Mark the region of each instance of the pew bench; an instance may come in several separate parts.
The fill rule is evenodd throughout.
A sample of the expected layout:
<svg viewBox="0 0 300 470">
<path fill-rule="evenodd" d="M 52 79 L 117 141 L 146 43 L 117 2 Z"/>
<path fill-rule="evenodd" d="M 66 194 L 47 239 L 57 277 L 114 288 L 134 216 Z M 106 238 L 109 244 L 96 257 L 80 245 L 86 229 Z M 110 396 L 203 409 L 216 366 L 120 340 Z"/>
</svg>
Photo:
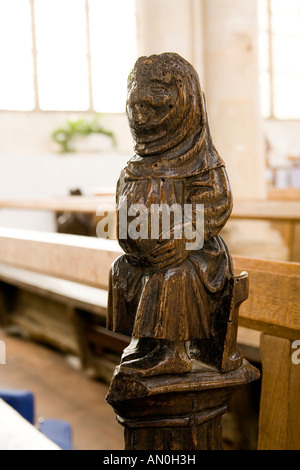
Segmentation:
<svg viewBox="0 0 300 470">
<path fill-rule="evenodd" d="M 129 337 L 120 334 L 112 333 L 105 328 L 107 308 L 107 290 L 84 285 L 0 263 L 0 324 L 13 332 L 18 329 L 33 339 L 54 347 L 66 354 L 71 354 L 79 357 L 81 367 L 90 375 L 110 383 L 111 378 L 114 368 L 118 364 L 123 350 L 129 343 Z M 259 345 L 260 333 L 240 326 L 238 337 L 238 344 L 245 357 L 251 361 L 260 362 Z"/>
<path fill-rule="evenodd" d="M 259 412 L 259 430 L 258 449 L 292 450 L 300 448 L 300 365 L 292 362 L 293 342 L 300 339 L 300 307 L 299 303 L 300 281 L 300 263 L 281 262 L 232 256 L 236 275 L 246 270 L 249 275 L 249 299 L 243 303 L 240 310 L 239 325 L 256 332 L 252 340 L 252 346 L 260 344 L 260 356 L 262 368 L 261 393 Z M 76 298 L 76 285 L 80 285 L 92 287 L 107 293 L 109 269 L 112 263 L 122 252 L 118 244 L 113 240 L 93 239 L 85 237 L 57 234 L 49 234 L 11 229 L 0 229 L 0 264 L 75 283 L 72 289 L 72 297 Z M 76 333 L 81 343 L 82 364 L 95 364 L 94 355 L 105 347 L 111 347 L 112 339 L 117 337 L 113 333 L 104 334 L 104 310 L 100 311 L 98 299 L 93 307 L 93 301 L 81 298 L 76 300 L 69 298 L 69 303 L 80 313 L 74 317 L 79 320 L 80 326 Z M 120 354 L 128 338 L 118 337 L 116 349 Z M 91 333 L 90 320 L 93 315 L 97 319 Z M 60 300 L 67 297 L 66 292 L 62 295 L 56 291 L 55 295 L 61 295 Z M 93 336 L 94 344 L 90 343 Z M 40 286 L 35 288 L 44 289 Z"/>
<path fill-rule="evenodd" d="M 283 243 L 287 245 L 288 251 L 288 260 L 299 262 L 300 258 L 299 236 L 300 234 L 300 205 L 298 200 L 295 200 L 295 195 L 291 198 L 287 198 L 283 195 L 279 194 L 279 196 L 274 196 L 268 199 L 254 200 L 235 200 L 231 216 L 229 221 L 259 221 L 269 222 L 274 229 L 279 231 L 283 238 Z M 72 196 L 45 198 L 0 199 L 0 209 L 13 210 L 20 209 L 24 210 L 49 211 L 56 213 L 64 212 L 71 213 L 89 214 L 93 215 L 95 234 L 96 236 L 96 227 L 105 212 L 110 213 L 110 223 L 111 227 L 110 238 L 116 238 L 115 201 L 115 195 L 113 189 L 104 188 L 99 190 L 95 196 Z M 100 208 L 99 215 L 96 214 Z M 299 198 L 299 191 L 296 196 Z M 282 200 L 277 199 L 282 196 Z"/>
<path fill-rule="evenodd" d="M 17 330 L 33 339 L 56 348 L 66 354 L 70 354 L 79 358 L 81 367 L 89 375 L 109 383 L 115 367 L 119 362 L 120 356 L 123 350 L 129 343 L 129 338 L 122 335 L 112 334 L 105 329 L 107 302 L 107 290 L 97 288 L 12 266 L 0 263 L 0 323 L 12 332 Z"/>
</svg>

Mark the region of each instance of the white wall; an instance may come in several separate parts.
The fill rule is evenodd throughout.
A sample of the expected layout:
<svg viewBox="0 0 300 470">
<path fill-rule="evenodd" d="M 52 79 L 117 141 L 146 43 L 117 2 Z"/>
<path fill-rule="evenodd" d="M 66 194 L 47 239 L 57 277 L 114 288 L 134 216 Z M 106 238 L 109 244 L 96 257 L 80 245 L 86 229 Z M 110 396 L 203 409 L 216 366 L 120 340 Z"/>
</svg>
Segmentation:
<svg viewBox="0 0 300 470">
<path fill-rule="evenodd" d="M 138 55 L 147 55 L 158 54 L 166 52 L 175 52 L 179 54 L 191 63 L 198 72 L 203 90 L 205 89 L 203 63 L 204 46 L 203 39 L 203 0 L 136 0 L 137 34 Z"/>
<path fill-rule="evenodd" d="M 64 196 L 68 195 L 68 191 L 73 188 L 80 188 L 84 194 L 89 195 L 94 194 L 99 187 L 115 187 L 120 171 L 125 165 L 129 158 L 129 154 L 122 154 L 106 152 L 98 155 L 94 154 L 54 155 L 50 154 L 38 155 L 0 155 L 0 198 L 38 198 Z M 54 231 L 56 226 L 53 214 L 48 212 L 1 209 L 0 214 L 0 226 L 6 226 L 36 230 Z"/>
<path fill-rule="evenodd" d="M 43 155 L 57 150 L 55 144 L 51 138 L 51 134 L 56 128 L 65 124 L 66 120 L 70 118 L 75 119 L 83 115 L 79 113 L 55 112 L 12 112 L 0 111 L 0 155 Z M 101 116 L 101 122 L 105 128 L 114 132 L 117 140 L 117 151 L 123 153 L 132 152 L 132 139 L 130 134 L 126 115 L 125 114 L 109 114 Z M 110 141 L 103 137 L 99 145 L 99 152 L 102 149 L 106 150 L 111 147 Z M 84 116 L 88 119 L 91 115 L 85 114 Z"/>
<path fill-rule="evenodd" d="M 50 137 L 52 131 L 69 117 L 69 113 L 33 113 L 1 112 L 0 117 L 0 199 L 7 198 L 21 198 L 66 196 L 71 188 L 80 188 L 84 194 L 89 195 L 94 193 L 99 187 L 115 187 L 120 172 L 133 153 L 132 140 L 125 115 L 108 115 L 103 117 L 103 124 L 106 128 L 115 132 L 118 147 L 113 148 L 110 140 L 103 136 L 94 135 L 81 142 L 77 145 L 80 152 L 72 154 L 58 154 L 55 146 Z M 54 214 L 48 212 L 0 209 L 0 226 L 8 226 L 18 228 L 55 231 L 55 226 Z"/>
</svg>

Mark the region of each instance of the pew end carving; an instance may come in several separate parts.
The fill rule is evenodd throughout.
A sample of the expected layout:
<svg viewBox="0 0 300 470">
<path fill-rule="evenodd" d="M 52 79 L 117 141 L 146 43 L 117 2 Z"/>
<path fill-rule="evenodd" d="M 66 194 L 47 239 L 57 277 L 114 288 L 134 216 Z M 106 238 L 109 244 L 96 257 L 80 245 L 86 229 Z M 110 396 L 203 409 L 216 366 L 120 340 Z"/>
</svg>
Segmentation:
<svg viewBox="0 0 300 470">
<path fill-rule="evenodd" d="M 135 144 L 135 154 L 121 173 L 116 190 L 118 241 L 124 252 L 113 264 L 110 272 L 107 329 L 132 336 L 131 344 L 125 349 L 113 376 L 107 398 L 125 429 L 125 449 L 159 449 L 163 450 L 218 449 L 222 447 L 221 417 L 233 392 L 242 385 L 258 378 L 259 372 L 242 358 L 236 344 L 239 306 L 248 297 L 248 276 L 246 272 L 234 277 L 232 260 L 226 244 L 219 233 L 228 220 L 232 210 L 232 196 L 224 162 L 213 145 L 207 117 L 205 100 L 196 70 L 184 59 L 174 52 L 138 58 L 128 80 L 127 113 L 130 128 Z"/>
</svg>

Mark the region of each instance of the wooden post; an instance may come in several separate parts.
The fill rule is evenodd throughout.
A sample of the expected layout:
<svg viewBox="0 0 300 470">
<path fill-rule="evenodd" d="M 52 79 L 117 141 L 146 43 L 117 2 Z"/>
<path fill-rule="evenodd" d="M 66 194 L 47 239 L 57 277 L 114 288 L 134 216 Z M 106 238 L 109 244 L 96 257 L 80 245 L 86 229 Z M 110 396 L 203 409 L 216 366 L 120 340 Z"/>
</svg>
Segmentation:
<svg viewBox="0 0 300 470">
<path fill-rule="evenodd" d="M 119 423 L 124 426 L 125 450 L 222 450 L 222 428 L 221 423 L 222 415 L 226 412 L 228 402 L 234 392 L 240 387 L 260 377 L 258 371 L 245 360 L 243 365 L 234 371 L 223 374 L 217 372 L 211 368 L 193 371 L 187 375 L 159 376 L 143 379 L 130 378 L 121 374 L 116 374 L 111 384 L 109 393 L 106 399 L 116 412 Z"/>
<path fill-rule="evenodd" d="M 261 340 L 262 380 L 262 386 L 260 407 L 259 434 L 258 446 L 259 450 L 300 450 L 300 445 L 300 364 L 294 364 L 292 361 L 293 348 L 292 350 L 292 341 L 274 336 L 263 334 Z"/>
</svg>

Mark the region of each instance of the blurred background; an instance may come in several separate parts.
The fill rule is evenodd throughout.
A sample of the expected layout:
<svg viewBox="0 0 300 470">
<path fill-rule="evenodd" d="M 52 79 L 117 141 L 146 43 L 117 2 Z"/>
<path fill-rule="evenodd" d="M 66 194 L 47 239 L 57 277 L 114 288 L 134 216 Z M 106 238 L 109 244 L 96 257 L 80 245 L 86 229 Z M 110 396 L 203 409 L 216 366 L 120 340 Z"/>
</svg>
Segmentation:
<svg viewBox="0 0 300 470">
<path fill-rule="evenodd" d="M 88 198 L 113 197 L 120 170 L 133 155 L 133 144 L 125 112 L 127 77 L 138 56 L 176 51 L 192 64 L 198 72 L 205 96 L 213 141 L 226 166 L 233 192 L 234 206 L 232 215 L 222 232 L 232 254 L 263 259 L 300 262 L 300 0 L 139 0 L 0 0 L 0 229 L 3 238 L 18 240 L 18 231 L 7 232 L 6 228 L 32 230 L 28 236 L 25 231 L 19 237 L 43 243 L 50 235 L 39 232 L 59 232 L 96 237 L 95 204 L 90 202 L 91 211 L 80 212 L 80 204 L 68 212 L 65 197 L 82 195 Z M 72 310 L 74 298 L 80 297 L 81 289 L 39 276 L 0 264 L 0 325 L 6 321 L 5 311 L 14 325 L 23 326 L 21 337 L 26 339 L 26 327 L 39 343 L 21 342 L 1 331 L 7 345 L 8 367 L 1 369 L 1 385 L 8 387 L 27 387 L 37 394 L 40 405 L 38 413 L 62 417 L 72 423 L 75 433 L 75 447 L 79 449 L 114 449 L 123 447 L 122 430 L 105 401 L 109 380 L 124 345 L 118 345 L 118 356 L 112 360 L 107 373 L 108 356 L 102 353 L 113 340 L 105 337 L 105 311 L 98 312 L 98 290 L 94 285 L 95 303 L 89 286 L 85 298 L 86 311 L 81 307 L 82 318 L 96 322 L 90 334 L 105 361 L 106 381 L 91 381 L 91 370 L 83 376 L 78 365 L 78 337 L 74 338 Z M 232 413 L 225 415 L 224 422 L 229 448 L 256 448 L 259 383 L 256 389 L 248 389 L 236 398 Z M 248 330 L 246 344 L 252 348 L 246 357 L 259 364 L 259 331 L 253 339 Z M 67 299 L 61 308 L 54 302 L 52 289 L 57 289 L 56 294 Z M 84 248 L 100 242 L 85 239 L 80 242 Z M 58 342 L 68 361 L 57 355 Z M 59 265 L 61 250 L 57 256 L 58 271 L 65 268 Z M 50 351 L 42 347 L 43 342 L 50 344 Z M 83 270 L 79 260 L 74 269 Z M 32 294 L 34 281 L 37 293 Z"/>
<path fill-rule="evenodd" d="M 125 112 L 126 84 L 128 74 L 138 56 L 170 51 L 177 52 L 193 64 L 198 72 L 206 98 L 213 140 L 227 167 L 235 200 L 300 200 L 300 94 L 298 89 L 300 81 L 300 0 L 124 0 L 0 0 L 0 199 L 15 198 L 38 198 L 66 196 L 76 188 L 86 196 L 113 190 L 121 169 L 134 152 Z M 223 233 L 235 253 L 285 260 L 291 259 L 289 244 L 291 235 L 286 225 L 265 221 L 246 221 L 247 217 L 242 220 L 232 220 Z M 0 226 L 53 231 L 57 229 L 55 215 L 49 212 L 1 209 Z"/>
</svg>

